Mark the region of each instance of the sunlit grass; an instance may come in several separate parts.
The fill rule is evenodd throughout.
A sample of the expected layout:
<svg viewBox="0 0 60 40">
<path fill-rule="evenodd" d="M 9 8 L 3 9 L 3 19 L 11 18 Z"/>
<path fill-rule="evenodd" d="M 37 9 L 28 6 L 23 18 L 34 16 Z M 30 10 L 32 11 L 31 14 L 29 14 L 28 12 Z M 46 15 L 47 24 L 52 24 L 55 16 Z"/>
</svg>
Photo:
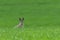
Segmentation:
<svg viewBox="0 0 60 40">
<path fill-rule="evenodd" d="M 10 28 L 6 29 L 0 29 L 0 40 L 60 40 L 60 30 L 59 32 L 60 29 L 58 28 L 54 28 L 46 27 L 48 28 L 42 27 L 43 28 L 39 27 L 38 29 L 34 28 L 36 29 L 32 28 L 34 29 L 30 28 L 24 28 L 23 30 L 19 28 L 13 29 L 14 28 L 8 29 Z"/>
</svg>

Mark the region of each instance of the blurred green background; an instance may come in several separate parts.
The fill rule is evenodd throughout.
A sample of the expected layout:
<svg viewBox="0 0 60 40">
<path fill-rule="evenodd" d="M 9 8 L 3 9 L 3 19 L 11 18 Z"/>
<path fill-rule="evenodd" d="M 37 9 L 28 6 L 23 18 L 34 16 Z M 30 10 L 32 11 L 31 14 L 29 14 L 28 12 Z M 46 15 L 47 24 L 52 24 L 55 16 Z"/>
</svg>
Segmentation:
<svg viewBox="0 0 60 40">
<path fill-rule="evenodd" d="M 9 27 L 7 26 L 11 27 L 17 24 L 18 22 L 18 18 L 23 16 L 25 19 L 25 24 L 27 25 L 28 23 L 29 26 L 35 24 L 35 25 L 48 26 L 60 26 L 60 18 L 59 20 L 60 16 L 60 10 L 59 12 L 60 8 L 60 4 L 59 0 L 0 0 L 0 26 L 3 27 Z"/>
</svg>

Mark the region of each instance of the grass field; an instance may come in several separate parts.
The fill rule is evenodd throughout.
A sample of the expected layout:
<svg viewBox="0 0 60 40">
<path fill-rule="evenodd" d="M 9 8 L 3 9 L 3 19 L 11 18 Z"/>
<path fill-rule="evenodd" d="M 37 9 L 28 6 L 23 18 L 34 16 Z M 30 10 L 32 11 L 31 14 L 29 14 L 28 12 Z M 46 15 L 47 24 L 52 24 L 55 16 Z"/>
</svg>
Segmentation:
<svg viewBox="0 0 60 40">
<path fill-rule="evenodd" d="M 60 0 L 0 0 L 0 40 L 60 40 Z M 23 16 L 25 18 L 24 23 L 24 28 L 23 29 L 21 28 L 14 28 L 18 23 L 19 22 L 18 18 Z"/>
</svg>

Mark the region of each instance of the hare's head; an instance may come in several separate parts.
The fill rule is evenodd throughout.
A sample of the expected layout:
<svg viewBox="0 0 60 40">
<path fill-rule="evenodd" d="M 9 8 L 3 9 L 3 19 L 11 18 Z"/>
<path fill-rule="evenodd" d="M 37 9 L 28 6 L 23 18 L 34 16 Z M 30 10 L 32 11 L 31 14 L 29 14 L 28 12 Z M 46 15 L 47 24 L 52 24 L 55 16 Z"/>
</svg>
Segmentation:
<svg viewBox="0 0 60 40">
<path fill-rule="evenodd" d="M 22 17 L 18 19 L 20 20 L 18 21 L 24 21 L 24 17 Z"/>
</svg>

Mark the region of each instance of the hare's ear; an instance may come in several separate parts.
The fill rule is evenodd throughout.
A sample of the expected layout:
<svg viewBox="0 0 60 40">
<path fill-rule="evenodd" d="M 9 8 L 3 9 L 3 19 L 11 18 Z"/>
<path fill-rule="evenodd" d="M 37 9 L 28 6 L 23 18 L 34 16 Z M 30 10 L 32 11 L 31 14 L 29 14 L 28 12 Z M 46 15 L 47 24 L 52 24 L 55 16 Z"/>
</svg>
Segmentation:
<svg viewBox="0 0 60 40">
<path fill-rule="evenodd" d="M 21 20 L 21 18 L 18 19 Z"/>
<path fill-rule="evenodd" d="M 23 19 L 24 21 L 24 18 Z"/>
</svg>

